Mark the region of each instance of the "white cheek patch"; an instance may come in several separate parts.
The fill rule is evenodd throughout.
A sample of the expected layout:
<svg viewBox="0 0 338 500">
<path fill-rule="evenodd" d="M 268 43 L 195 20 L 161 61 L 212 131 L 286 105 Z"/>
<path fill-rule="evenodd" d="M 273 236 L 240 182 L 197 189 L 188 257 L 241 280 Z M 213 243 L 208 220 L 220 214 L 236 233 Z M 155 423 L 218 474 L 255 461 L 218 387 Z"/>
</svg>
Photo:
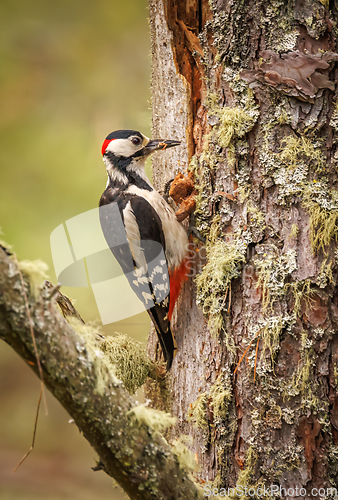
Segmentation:
<svg viewBox="0 0 338 500">
<path fill-rule="evenodd" d="M 121 156 L 128 157 L 132 155 L 137 151 L 143 147 L 142 145 L 138 147 L 135 147 L 130 140 L 126 139 L 116 139 L 111 141 L 108 145 L 106 149 L 106 152 L 110 151 L 111 152 L 115 155 L 117 156 Z"/>
</svg>

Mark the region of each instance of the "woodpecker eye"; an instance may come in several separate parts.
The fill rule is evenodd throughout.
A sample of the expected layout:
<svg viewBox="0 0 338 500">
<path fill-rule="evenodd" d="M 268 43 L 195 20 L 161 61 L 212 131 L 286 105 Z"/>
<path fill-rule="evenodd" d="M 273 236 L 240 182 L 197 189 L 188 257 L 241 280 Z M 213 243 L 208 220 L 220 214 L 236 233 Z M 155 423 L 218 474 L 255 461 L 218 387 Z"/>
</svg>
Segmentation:
<svg viewBox="0 0 338 500">
<path fill-rule="evenodd" d="M 141 138 L 137 137 L 133 137 L 131 141 L 132 141 L 132 142 L 135 146 L 140 145 L 142 141 Z"/>
</svg>

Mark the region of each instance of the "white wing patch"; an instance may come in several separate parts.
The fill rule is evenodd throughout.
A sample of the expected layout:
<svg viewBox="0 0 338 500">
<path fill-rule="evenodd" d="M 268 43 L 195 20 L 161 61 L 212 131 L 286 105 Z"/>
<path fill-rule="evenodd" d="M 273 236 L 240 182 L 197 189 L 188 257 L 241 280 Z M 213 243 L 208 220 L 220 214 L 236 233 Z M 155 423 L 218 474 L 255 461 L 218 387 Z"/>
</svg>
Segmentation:
<svg viewBox="0 0 338 500">
<path fill-rule="evenodd" d="M 148 191 L 141 189 L 134 185 L 130 185 L 126 191 L 128 193 L 135 194 L 147 200 L 158 214 L 161 220 L 166 244 L 166 256 L 169 269 L 173 269 L 179 266 L 186 257 L 188 246 L 188 240 L 186 232 L 182 225 L 177 220 L 174 212 L 170 206 L 166 202 L 163 198 L 156 190 Z"/>
<path fill-rule="evenodd" d="M 162 304 L 166 307 L 168 306 L 168 297 L 170 290 L 168 267 L 163 250 L 163 248 L 160 253 L 154 260 L 148 263 L 141 244 L 140 233 L 136 218 L 129 201 L 123 211 L 123 215 L 127 238 L 134 262 L 136 266 L 133 272 L 134 277 L 131 282 L 138 289 L 138 293 L 142 296 L 144 304 L 148 307 L 152 307 L 155 303 Z M 186 239 L 185 230 L 176 222 L 180 230 L 182 230 Z M 163 303 L 164 299 L 167 302 Z"/>
<path fill-rule="evenodd" d="M 155 267 L 154 267 L 149 277 L 150 282 L 153 282 L 153 280 L 156 274 L 161 273 L 163 277 L 167 276 L 163 274 L 163 267 L 161 266 L 157 266 Z"/>
<path fill-rule="evenodd" d="M 143 284 L 147 284 L 149 281 L 147 277 L 147 276 L 144 275 L 140 277 L 136 276 L 136 271 L 134 271 L 134 274 L 137 279 L 135 280 L 133 280 L 133 284 L 134 284 L 138 287 Z"/>
<path fill-rule="evenodd" d="M 136 264 L 137 269 L 136 274 L 137 278 L 138 278 L 147 273 L 148 268 L 144 253 L 141 247 L 140 234 L 137 222 L 129 200 L 123 212 L 122 211 L 123 215 L 126 233 L 127 238 L 131 251 L 134 260 Z"/>
<path fill-rule="evenodd" d="M 154 305 L 153 300 L 153 298 L 151 294 L 144 292 L 142 292 L 142 295 L 146 304 L 147 305 L 148 305 L 148 301 L 149 301 L 153 304 L 150 305 Z"/>
<path fill-rule="evenodd" d="M 168 283 L 163 284 L 162 282 L 162 284 L 158 284 L 154 285 L 154 291 L 156 295 L 156 290 L 160 290 L 164 291 L 164 292 L 168 290 Z"/>
<path fill-rule="evenodd" d="M 169 282 L 167 264 L 162 249 L 162 255 L 158 256 L 158 260 L 147 263 L 141 244 L 140 234 L 137 222 L 129 200 L 123 212 L 123 215 L 127 239 L 129 244 L 133 259 L 135 261 L 136 267 L 133 272 L 134 278 L 132 281 L 133 285 L 138 288 L 144 302 L 147 307 L 152 307 L 154 302 L 159 303 L 166 299 L 169 293 Z"/>
</svg>

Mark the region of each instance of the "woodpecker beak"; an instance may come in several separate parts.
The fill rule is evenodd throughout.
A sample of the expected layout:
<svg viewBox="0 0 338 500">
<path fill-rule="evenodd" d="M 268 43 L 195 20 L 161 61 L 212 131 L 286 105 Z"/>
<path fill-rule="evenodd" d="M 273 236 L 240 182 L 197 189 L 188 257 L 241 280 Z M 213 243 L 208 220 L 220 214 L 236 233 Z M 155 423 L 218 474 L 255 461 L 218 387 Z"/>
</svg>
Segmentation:
<svg viewBox="0 0 338 500">
<path fill-rule="evenodd" d="M 180 145 L 181 141 L 171 140 L 154 139 L 149 141 L 147 145 L 143 148 L 143 150 L 145 154 L 149 154 L 159 150 L 163 150 Z"/>
</svg>

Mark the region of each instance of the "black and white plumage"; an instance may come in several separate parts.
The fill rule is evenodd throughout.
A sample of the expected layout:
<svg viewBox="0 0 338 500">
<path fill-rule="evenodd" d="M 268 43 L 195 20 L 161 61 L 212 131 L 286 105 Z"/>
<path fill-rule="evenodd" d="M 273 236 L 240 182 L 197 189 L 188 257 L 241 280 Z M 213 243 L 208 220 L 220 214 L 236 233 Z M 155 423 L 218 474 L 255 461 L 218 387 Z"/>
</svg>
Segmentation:
<svg viewBox="0 0 338 500">
<path fill-rule="evenodd" d="M 186 260 L 188 249 L 188 240 L 184 228 L 176 219 L 174 212 L 162 197 L 151 185 L 144 172 L 145 160 L 152 152 L 179 145 L 179 141 L 150 140 L 139 132 L 131 130 L 119 130 L 108 135 L 102 146 L 102 152 L 108 175 L 108 180 L 106 188 L 100 199 L 100 220 L 103 232 L 107 242 L 128 280 L 130 285 L 149 313 L 158 335 L 164 357 L 167 363 L 167 369 L 171 368 L 175 347 L 174 338 L 170 324 L 171 315 L 180 290 L 181 283 L 187 278 Z M 111 214 L 108 206 L 116 202 L 123 224 L 123 229 Z M 124 231 L 124 239 L 118 234 Z"/>
</svg>

